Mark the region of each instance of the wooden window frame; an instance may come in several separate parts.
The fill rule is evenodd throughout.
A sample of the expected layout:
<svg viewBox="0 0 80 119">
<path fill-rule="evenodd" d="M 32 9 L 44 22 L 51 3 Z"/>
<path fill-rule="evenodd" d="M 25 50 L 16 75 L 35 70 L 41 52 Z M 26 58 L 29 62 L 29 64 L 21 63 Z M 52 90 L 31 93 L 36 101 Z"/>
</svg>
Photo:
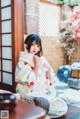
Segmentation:
<svg viewBox="0 0 80 119">
<path fill-rule="evenodd" d="M 11 11 L 12 17 L 11 21 L 12 19 L 12 26 L 11 24 L 12 32 L 12 86 L 10 85 L 5 84 L 1 82 L 0 83 L 0 88 L 5 90 L 9 90 L 10 91 L 15 92 L 15 85 L 16 87 L 15 78 L 15 70 L 18 60 L 20 51 L 22 51 L 24 47 L 23 42 L 24 44 L 24 40 L 23 33 L 24 35 L 23 27 L 24 27 L 23 23 L 24 19 L 23 21 L 24 16 L 23 18 L 24 8 L 23 10 L 24 5 L 24 1 L 22 0 L 11 0 L 11 7 L 12 11 L 11 9 L 12 13 Z M 1 27 L 0 30 L 1 32 Z"/>
</svg>

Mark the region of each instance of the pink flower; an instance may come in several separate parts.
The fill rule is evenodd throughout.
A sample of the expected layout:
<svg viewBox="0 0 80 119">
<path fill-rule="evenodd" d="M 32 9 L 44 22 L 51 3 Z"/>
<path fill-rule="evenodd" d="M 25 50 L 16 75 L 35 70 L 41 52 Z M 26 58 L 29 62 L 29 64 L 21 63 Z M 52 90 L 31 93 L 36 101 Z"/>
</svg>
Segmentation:
<svg viewBox="0 0 80 119">
<path fill-rule="evenodd" d="M 33 90 L 30 91 L 33 92 Z"/>
<path fill-rule="evenodd" d="M 52 86 L 52 83 L 51 83 L 48 85 Z"/>
<path fill-rule="evenodd" d="M 47 79 L 49 79 L 47 75 L 46 78 Z"/>
<path fill-rule="evenodd" d="M 33 80 L 31 83 L 30 81 L 30 85 L 34 85 L 34 84 Z"/>
<path fill-rule="evenodd" d="M 75 36 L 76 40 L 79 40 L 80 38 L 80 6 L 75 6 L 77 7 L 74 7 L 72 16 L 71 17 L 71 23 L 70 24 L 73 29 L 74 34 L 74 38 Z"/>
<path fill-rule="evenodd" d="M 25 62 L 24 61 L 24 65 L 27 65 L 29 63 Z"/>
<path fill-rule="evenodd" d="M 34 67 L 31 67 L 32 70 L 34 70 Z"/>
</svg>

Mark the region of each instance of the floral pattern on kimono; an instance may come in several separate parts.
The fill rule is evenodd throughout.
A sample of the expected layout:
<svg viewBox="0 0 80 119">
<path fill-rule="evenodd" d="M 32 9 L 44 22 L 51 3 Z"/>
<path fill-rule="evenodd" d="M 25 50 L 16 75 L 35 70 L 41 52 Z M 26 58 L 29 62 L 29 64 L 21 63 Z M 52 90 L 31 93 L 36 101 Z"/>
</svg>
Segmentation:
<svg viewBox="0 0 80 119">
<path fill-rule="evenodd" d="M 46 94 L 51 94 L 53 88 L 53 84 L 55 76 L 53 71 L 52 68 L 51 69 L 50 76 L 52 78 L 48 79 L 48 77 L 46 77 L 46 75 L 47 71 L 49 70 L 42 65 L 45 63 L 51 67 L 48 62 L 46 60 L 42 55 L 41 58 L 41 65 L 39 69 L 39 75 L 37 79 L 36 78 L 34 71 L 34 64 L 33 59 L 34 55 L 29 53 L 24 52 L 20 52 L 19 61 L 16 67 L 15 76 L 16 82 L 18 83 L 16 89 L 17 92 L 22 93 L 20 92 L 25 93 L 29 93 L 30 91 L 30 93 L 35 91 Z"/>
</svg>

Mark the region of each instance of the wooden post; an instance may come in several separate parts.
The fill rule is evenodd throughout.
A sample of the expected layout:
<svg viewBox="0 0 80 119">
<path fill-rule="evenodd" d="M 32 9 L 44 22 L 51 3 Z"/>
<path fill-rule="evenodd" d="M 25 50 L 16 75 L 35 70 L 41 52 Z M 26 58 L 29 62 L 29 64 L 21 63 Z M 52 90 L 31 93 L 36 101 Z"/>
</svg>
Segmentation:
<svg viewBox="0 0 80 119">
<path fill-rule="evenodd" d="M 24 8 L 23 10 L 24 1 L 22 0 L 15 0 L 11 1 L 13 2 L 12 6 L 13 4 L 13 11 L 12 9 L 13 14 L 12 12 L 13 17 L 12 21 L 13 19 L 13 26 L 12 24 L 13 28 L 12 26 L 13 32 L 13 52 L 14 56 L 13 54 L 14 64 L 15 68 L 18 61 L 19 53 L 22 49 L 23 51 L 23 45 L 24 47 L 23 42 L 24 44 L 23 33 L 24 35 L 23 26 L 24 28 L 23 19 L 23 12 Z"/>
</svg>

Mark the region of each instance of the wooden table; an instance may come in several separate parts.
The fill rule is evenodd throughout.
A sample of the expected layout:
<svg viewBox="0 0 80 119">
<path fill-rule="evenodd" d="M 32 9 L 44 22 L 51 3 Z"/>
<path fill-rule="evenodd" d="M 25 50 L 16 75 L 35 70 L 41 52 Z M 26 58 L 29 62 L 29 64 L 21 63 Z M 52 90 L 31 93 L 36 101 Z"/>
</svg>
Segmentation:
<svg viewBox="0 0 80 119">
<path fill-rule="evenodd" d="M 7 119 L 51 119 L 49 118 L 45 118 L 46 116 L 46 111 L 45 113 L 44 109 L 41 108 L 36 106 L 33 104 L 27 103 L 29 102 L 19 101 L 14 109 L 14 111 L 10 113 L 9 118 Z M 79 108 L 72 106 L 68 105 L 68 112 L 66 114 L 61 117 L 57 118 L 58 119 L 80 119 L 80 108 Z M 0 118 L 1 119 L 6 119 L 4 118 Z"/>
<path fill-rule="evenodd" d="M 15 110 L 11 112 L 9 116 L 9 119 L 38 119 L 36 118 L 40 119 L 44 119 L 44 118 L 46 114 L 45 110 L 39 107 L 38 107 L 33 104 L 31 104 L 27 102 L 23 101 L 19 101 L 14 109 Z M 3 119 L 3 118 L 2 117 L 2 119 Z"/>
</svg>

